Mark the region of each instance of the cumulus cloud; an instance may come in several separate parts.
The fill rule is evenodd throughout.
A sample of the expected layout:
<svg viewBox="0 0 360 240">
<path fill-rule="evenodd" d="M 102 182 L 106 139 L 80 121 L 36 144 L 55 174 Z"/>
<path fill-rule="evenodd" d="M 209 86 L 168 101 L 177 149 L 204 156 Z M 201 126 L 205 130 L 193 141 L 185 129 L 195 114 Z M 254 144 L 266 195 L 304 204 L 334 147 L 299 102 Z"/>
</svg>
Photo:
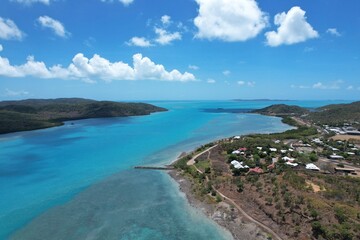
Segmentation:
<svg viewBox="0 0 360 240">
<path fill-rule="evenodd" d="M 92 48 L 95 43 L 96 43 L 96 39 L 92 37 L 87 38 L 86 40 L 84 40 L 83 44 L 88 47 L 91 48 Z"/>
<path fill-rule="evenodd" d="M 177 40 L 181 40 L 182 38 L 181 28 L 183 28 L 182 22 L 177 25 L 177 30 L 181 30 L 172 32 L 168 30 L 169 26 L 172 25 L 171 17 L 167 15 L 163 15 L 160 20 L 161 24 L 155 24 L 154 29 L 153 27 L 154 32 L 156 35 L 153 39 L 149 40 L 143 37 L 136 37 L 136 36 L 130 39 L 126 44 L 130 46 L 148 47 L 156 45 L 156 43 L 160 45 L 168 45 L 172 43 L 173 41 Z"/>
<path fill-rule="evenodd" d="M 130 65 L 121 61 L 117 62 L 112 62 L 96 54 L 90 59 L 86 58 L 82 53 L 79 53 L 74 56 L 71 63 L 67 68 L 60 65 L 55 65 L 51 67 L 47 67 L 45 63 L 37 61 L 32 56 L 28 57 L 27 62 L 21 65 L 11 65 L 9 60 L 6 58 L 0 57 L 0 76 L 13 77 L 25 77 L 29 76 L 41 78 L 74 79 L 78 79 L 87 82 L 91 82 L 96 79 L 100 79 L 109 82 L 115 80 L 151 80 L 174 81 L 195 81 L 195 76 L 189 72 L 182 73 L 175 69 L 168 72 L 163 65 L 154 63 L 149 57 L 144 57 L 140 54 L 133 55 L 133 66 Z"/>
<path fill-rule="evenodd" d="M 10 1 L 15 2 L 26 5 L 30 5 L 34 3 L 42 3 L 46 5 L 49 5 L 50 4 L 50 0 L 12 0 Z"/>
<path fill-rule="evenodd" d="M 198 30 L 196 37 L 203 39 L 217 39 L 230 42 L 239 41 L 244 41 L 256 37 L 268 24 L 268 17 L 266 13 L 262 12 L 255 0 L 196 0 L 199 6 L 199 11 L 198 16 L 194 19 L 194 23 Z"/>
<path fill-rule="evenodd" d="M 171 17 L 167 15 L 163 15 L 161 18 L 161 21 L 163 25 L 169 25 L 171 22 Z"/>
<path fill-rule="evenodd" d="M 134 2 L 134 0 L 119 0 L 117 1 L 123 4 L 123 5 L 127 6 Z M 101 0 L 101 2 L 114 2 L 114 0 Z"/>
<path fill-rule="evenodd" d="M 307 89 L 311 88 L 309 87 L 311 86 L 300 85 L 296 85 L 292 84 L 291 87 L 292 88 Z"/>
<path fill-rule="evenodd" d="M 62 38 L 66 38 L 71 35 L 70 34 L 70 33 L 66 31 L 64 25 L 59 21 L 52 18 L 48 16 L 40 16 L 37 21 L 43 28 L 48 28 L 52 30 L 56 35 L 62 37 Z"/>
<path fill-rule="evenodd" d="M 212 84 L 217 82 L 215 81 L 217 80 L 212 79 L 208 79 L 207 82 L 208 83 Z"/>
<path fill-rule="evenodd" d="M 347 87 L 347 90 L 353 90 L 355 88 L 351 85 Z"/>
<path fill-rule="evenodd" d="M 247 85 L 251 87 L 254 87 L 256 83 L 254 82 L 256 81 L 251 81 L 247 82 Z"/>
<path fill-rule="evenodd" d="M 305 15 L 306 11 L 305 13 L 300 7 L 296 6 L 290 9 L 287 13 L 283 12 L 275 15 L 274 22 L 278 27 L 277 31 L 272 31 L 265 33 L 268 45 L 274 47 L 285 44 L 285 45 L 289 45 L 297 43 L 303 42 L 309 39 L 316 38 L 319 36 L 318 32 L 308 23 Z"/>
<path fill-rule="evenodd" d="M 197 70 L 200 68 L 198 66 L 194 65 L 189 65 L 188 68 L 193 70 Z"/>
<path fill-rule="evenodd" d="M 130 46 L 147 47 L 153 46 L 150 41 L 143 37 L 133 37 L 126 43 Z"/>
<path fill-rule="evenodd" d="M 23 39 L 24 35 L 24 34 L 17 26 L 13 21 L 9 19 L 5 19 L 1 17 L 0 18 L 0 37 L 1 39 L 10 40 L 19 40 Z"/>
<path fill-rule="evenodd" d="M 246 85 L 250 87 L 254 87 L 256 83 L 253 81 L 246 81 L 248 82 L 244 81 L 238 81 L 237 84 L 241 86 L 245 86 Z"/>
<path fill-rule="evenodd" d="M 5 93 L 4 95 L 8 97 L 15 97 L 29 95 L 29 92 L 27 91 L 22 90 L 18 91 L 11 90 L 7 88 L 5 89 Z"/>
<path fill-rule="evenodd" d="M 331 89 L 333 90 L 340 89 L 340 84 L 344 83 L 344 81 L 342 80 L 337 80 L 332 82 L 331 82 L 327 84 L 321 83 L 323 82 L 318 82 L 314 84 L 313 84 L 312 88 L 317 89 Z"/>
<path fill-rule="evenodd" d="M 223 73 L 223 75 L 228 76 L 231 74 L 231 71 L 227 70 L 225 70 L 221 73 Z"/>
<path fill-rule="evenodd" d="M 171 33 L 166 30 L 162 28 L 159 28 L 155 27 L 155 32 L 157 35 L 156 39 L 154 40 L 158 43 L 162 45 L 167 45 L 171 43 L 173 41 L 177 40 L 181 40 L 182 36 L 181 36 L 180 32 L 175 32 Z"/>
<path fill-rule="evenodd" d="M 338 37 L 341 36 L 341 35 L 336 28 L 328 28 L 330 29 L 326 29 L 328 30 L 325 32 Z"/>
<path fill-rule="evenodd" d="M 3 47 L 0 43 L 0 52 L 3 51 Z"/>
</svg>

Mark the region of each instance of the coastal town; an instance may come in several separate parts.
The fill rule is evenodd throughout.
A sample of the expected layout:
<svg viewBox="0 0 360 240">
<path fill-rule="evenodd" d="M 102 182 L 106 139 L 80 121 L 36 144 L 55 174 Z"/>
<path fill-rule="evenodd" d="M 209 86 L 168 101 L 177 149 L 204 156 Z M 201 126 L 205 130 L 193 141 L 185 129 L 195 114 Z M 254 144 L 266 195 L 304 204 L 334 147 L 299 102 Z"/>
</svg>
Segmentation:
<svg viewBox="0 0 360 240">
<path fill-rule="evenodd" d="M 283 121 L 295 127 L 282 133 L 264 134 L 254 134 L 242 136 L 235 136 L 204 145 L 192 153 L 180 159 L 173 165 L 180 170 L 179 174 L 191 180 L 191 189 L 189 193 L 202 201 L 215 206 L 209 216 L 228 229 L 233 229 L 232 234 L 237 239 L 247 238 L 270 239 L 360 239 L 360 142 L 357 122 L 344 123 L 333 126 L 326 124 L 315 124 L 294 114 L 281 115 Z M 228 227 L 240 218 L 243 225 L 250 222 L 258 227 L 257 236 L 251 235 L 238 235 L 234 227 Z M 261 235 L 258 231 L 264 231 L 267 235 Z M 224 217 L 220 220 L 215 217 L 220 215 Z M 228 204 L 229 208 L 223 208 L 224 204 Z"/>
</svg>

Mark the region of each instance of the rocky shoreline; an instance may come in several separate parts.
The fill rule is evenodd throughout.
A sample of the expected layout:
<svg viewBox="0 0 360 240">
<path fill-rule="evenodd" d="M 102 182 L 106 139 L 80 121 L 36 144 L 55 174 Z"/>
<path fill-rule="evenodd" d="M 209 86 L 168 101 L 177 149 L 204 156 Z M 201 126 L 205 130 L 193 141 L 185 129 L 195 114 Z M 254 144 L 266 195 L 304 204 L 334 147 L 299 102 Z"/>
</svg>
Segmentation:
<svg viewBox="0 0 360 240">
<path fill-rule="evenodd" d="M 264 232 L 255 224 L 246 220 L 237 209 L 230 204 L 224 201 L 217 203 L 208 203 L 199 199 L 193 194 L 192 187 L 192 180 L 183 175 L 177 169 L 168 171 L 168 173 L 179 185 L 180 190 L 185 194 L 190 205 L 200 210 L 210 219 L 214 221 L 219 225 L 229 231 L 233 237 L 233 239 L 240 240 L 250 240 L 254 239 L 259 240 L 264 240 L 268 239 L 268 234 Z"/>
</svg>

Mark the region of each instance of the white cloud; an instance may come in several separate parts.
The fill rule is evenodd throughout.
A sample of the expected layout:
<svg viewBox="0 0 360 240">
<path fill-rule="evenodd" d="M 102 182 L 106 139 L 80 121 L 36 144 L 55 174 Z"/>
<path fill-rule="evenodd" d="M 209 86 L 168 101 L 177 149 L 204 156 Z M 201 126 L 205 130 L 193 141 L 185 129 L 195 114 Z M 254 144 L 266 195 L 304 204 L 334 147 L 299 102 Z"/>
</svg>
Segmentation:
<svg viewBox="0 0 360 240">
<path fill-rule="evenodd" d="M 37 21 L 39 22 L 42 27 L 51 29 L 56 35 L 62 37 L 62 38 L 66 38 L 71 35 L 70 34 L 70 33 L 65 30 L 65 28 L 61 22 L 52 18 L 48 16 L 40 16 Z"/>
<path fill-rule="evenodd" d="M 188 68 L 193 70 L 197 70 L 200 68 L 198 66 L 194 65 L 189 65 Z"/>
<path fill-rule="evenodd" d="M 311 87 L 310 86 L 300 85 L 293 85 L 295 84 L 291 85 L 291 88 L 307 89 Z"/>
<path fill-rule="evenodd" d="M 161 45 L 167 45 L 171 43 L 173 41 L 177 40 L 181 40 L 182 36 L 181 36 L 180 32 L 177 32 L 171 33 L 162 28 L 159 28 L 155 27 L 155 33 L 157 34 L 157 38 L 154 40 Z"/>
<path fill-rule="evenodd" d="M 126 43 L 130 46 L 147 47 L 153 46 L 150 41 L 143 37 L 133 37 Z"/>
<path fill-rule="evenodd" d="M 267 40 L 267 45 L 274 47 L 284 44 L 289 45 L 297 43 L 303 42 L 309 39 L 316 38 L 320 35 L 318 33 L 307 21 L 305 16 L 305 12 L 300 7 L 296 6 L 290 9 L 287 13 L 283 12 L 275 15 L 274 21 L 275 25 L 279 26 L 277 31 L 272 31 L 265 33 Z"/>
<path fill-rule="evenodd" d="M 313 88 L 318 89 L 323 89 L 327 88 L 323 83 L 319 82 L 317 84 L 316 82 L 313 86 Z"/>
<path fill-rule="evenodd" d="M 19 40 L 23 39 L 24 35 L 24 34 L 22 31 L 21 32 L 17 26 L 12 20 L 8 19 L 3 19 L 1 16 L 0 19 L 0 37 L 1 39 L 10 40 Z"/>
<path fill-rule="evenodd" d="M 130 46 L 150 47 L 158 44 L 161 45 L 167 45 L 172 43 L 173 41 L 182 39 L 182 33 L 181 33 L 184 27 L 183 27 L 182 23 L 179 23 L 176 27 L 178 31 L 171 32 L 167 29 L 172 25 L 171 17 L 167 15 L 163 15 L 160 20 L 162 24 L 155 24 L 154 29 L 153 27 L 154 32 L 156 35 L 153 39 L 149 40 L 143 37 L 136 37 L 136 36 L 130 39 L 126 44 Z M 148 26 L 152 25 L 149 21 Z"/>
<path fill-rule="evenodd" d="M 254 87 L 256 83 L 254 81 L 250 81 L 246 83 L 248 84 L 247 85 L 251 87 Z"/>
<path fill-rule="evenodd" d="M 18 91 L 14 91 L 7 88 L 5 89 L 5 93 L 4 95 L 9 97 L 13 97 L 22 96 L 29 95 L 29 92 L 27 91 L 22 90 Z"/>
<path fill-rule="evenodd" d="M 340 85 L 345 82 L 342 80 L 337 80 L 332 82 L 331 82 L 327 84 L 323 84 L 322 82 L 318 82 L 314 84 L 313 84 L 312 88 L 317 89 L 324 89 L 324 90 L 328 89 L 337 90 L 335 89 L 340 89 Z"/>
<path fill-rule="evenodd" d="M 165 26 L 170 24 L 171 22 L 171 17 L 167 15 L 163 15 L 161 18 L 161 21 L 164 26 L 165 24 Z"/>
<path fill-rule="evenodd" d="M 326 29 L 328 30 L 325 32 L 338 37 L 342 35 L 338 32 L 336 28 L 328 28 L 330 29 Z"/>
<path fill-rule="evenodd" d="M 246 81 L 248 82 L 244 81 L 238 81 L 237 84 L 241 86 L 242 86 L 246 85 L 250 87 L 254 87 L 256 83 L 253 81 Z"/>
<path fill-rule="evenodd" d="M 353 90 L 355 88 L 351 85 L 347 87 L 347 90 Z"/>
<path fill-rule="evenodd" d="M 60 65 L 55 65 L 48 68 L 44 62 L 35 61 L 34 57 L 30 56 L 25 64 L 15 66 L 10 64 L 9 60 L 6 58 L 0 57 L 0 76 L 13 77 L 25 77 L 29 76 L 41 78 L 74 79 L 78 79 L 87 82 L 91 82 L 95 79 L 100 79 L 109 82 L 115 80 L 151 80 L 174 81 L 195 81 L 195 76 L 189 72 L 181 73 L 175 69 L 168 72 L 163 65 L 157 64 L 150 59 L 139 54 L 133 55 L 133 65 L 132 67 L 123 62 L 112 62 L 96 54 L 92 58 L 88 59 L 81 52 L 72 58 L 72 63 L 67 67 L 65 68 Z"/>
<path fill-rule="evenodd" d="M 262 12 L 255 0 L 195 0 L 199 5 L 199 15 L 194 20 L 194 24 L 199 29 L 195 37 L 205 39 L 217 39 L 230 42 L 237 41 L 244 41 L 256 37 L 268 24 L 268 17 L 266 13 Z"/>
<path fill-rule="evenodd" d="M 207 82 L 208 83 L 212 84 L 217 82 L 215 81 L 217 80 L 212 79 L 208 79 Z"/>
<path fill-rule="evenodd" d="M 49 5 L 50 4 L 50 0 L 12 0 L 10 1 L 15 2 L 26 5 L 30 5 L 34 3 L 42 3 L 46 5 Z"/>
<path fill-rule="evenodd" d="M 221 73 L 223 73 L 223 75 L 228 76 L 231 74 L 231 71 L 227 70 L 225 70 Z"/>
<path fill-rule="evenodd" d="M 305 47 L 304 50 L 304 52 L 313 52 L 315 49 L 316 48 L 310 47 Z"/>
<path fill-rule="evenodd" d="M 3 51 L 3 47 L 0 43 L 0 52 Z"/>
<path fill-rule="evenodd" d="M 134 0 L 118 0 L 126 6 L 134 2 Z"/>
<path fill-rule="evenodd" d="M 117 0 L 120 2 L 124 5 L 127 6 L 134 2 L 134 0 Z M 114 2 L 114 0 L 101 0 L 101 2 Z"/>
<path fill-rule="evenodd" d="M 96 43 L 96 39 L 92 37 L 87 38 L 86 40 L 84 40 L 83 44 L 88 47 L 91 48 L 92 48 L 95 43 Z"/>
</svg>

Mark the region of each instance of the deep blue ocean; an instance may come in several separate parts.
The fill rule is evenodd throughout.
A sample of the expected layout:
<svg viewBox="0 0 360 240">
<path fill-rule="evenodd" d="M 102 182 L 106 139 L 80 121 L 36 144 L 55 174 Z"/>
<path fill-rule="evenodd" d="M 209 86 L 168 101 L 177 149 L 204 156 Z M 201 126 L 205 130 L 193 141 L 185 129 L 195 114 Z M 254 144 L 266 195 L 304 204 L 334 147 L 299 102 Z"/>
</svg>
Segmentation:
<svg viewBox="0 0 360 240">
<path fill-rule="evenodd" d="M 155 101 L 150 103 L 170 109 L 168 112 L 157 113 L 147 116 L 120 118 L 92 119 L 68 122 L 63 126 L 49 129 L 0 135 L 0 239 L 169 239 L 230 239 L 231 235 L 188 204 L 185 197 L 178 189 L 178 185 L 164 172 L 156 171 L 133 170 L 135 165 L 158 165 L 172 162 L 181 152 L 189 151 L 202 144 L 221 138 L 242 134 L 280 132 L 290 128 L 282 123 L 279 118 L 243 113 L 241 109 L 255 109 L 281 102 L 263 101 Z M 286 103 L 312 108 L 341 101 L 291 101 Z M 226 109 L 237 109 L 236 113 L 222 111 Z"/>
</svg>

